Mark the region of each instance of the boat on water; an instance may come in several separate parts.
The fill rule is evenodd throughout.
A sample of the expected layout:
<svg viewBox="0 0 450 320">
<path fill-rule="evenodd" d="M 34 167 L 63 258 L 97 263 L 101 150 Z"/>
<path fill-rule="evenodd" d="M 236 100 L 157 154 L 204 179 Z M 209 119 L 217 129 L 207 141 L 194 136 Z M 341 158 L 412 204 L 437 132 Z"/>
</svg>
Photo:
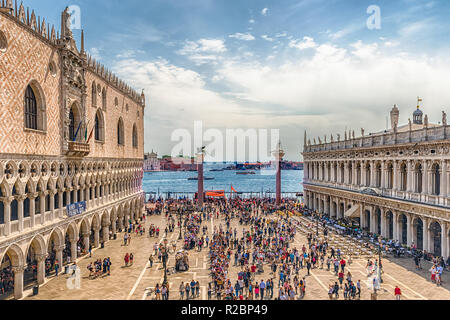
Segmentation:
<svg viewBox="0 0 450 320">
<path fill-rule="evenodd" d="M 241 172 L 236 172 L 237 175 L 254 175 L 257 173 L 253 171 L 243 171 Z"/>
<path fill-rule="evenodd" d="M 189 181 L 197 181 L 198 179 L 198 177 L 194 177 L 192 178 L 188 178 Z M 216 178 L 210 177 L 204 177 L 204 180 L 213 180 Z"/>
<path fill-rule="evenodd" d="M 223 169 L 211 169 L 210 172 L 222 172 L 225 170 Z"/>
</svg>

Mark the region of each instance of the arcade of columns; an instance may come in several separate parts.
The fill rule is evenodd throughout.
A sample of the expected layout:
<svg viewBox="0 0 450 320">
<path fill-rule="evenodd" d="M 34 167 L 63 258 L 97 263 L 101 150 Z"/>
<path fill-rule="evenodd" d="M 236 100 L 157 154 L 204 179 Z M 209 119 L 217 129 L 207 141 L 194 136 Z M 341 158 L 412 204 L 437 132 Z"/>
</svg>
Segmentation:
<svg viewBox="0 0 450 320">
<path fill-rule="evenodd" d="M 340 160 L 322 159 L 328 156 L 338 157 L 327 152 L 323 154 L 306 155 L 305 160 L 305 202 L 308 207 L 322 213 L 338 219 L 344 218 L 347 214 L 351 217 L 358 219 L 362 228 L 374 233 L 379 234 L 388 239 L 398 240 L 402 244 L 410 246 L 414 243 L 421 249 L 446 257 L 450 255 L 449 251 L 450 247 L 449 239 L 450 219 L 449 210 L 450 200 L 448 160 L 441 157 L 398 159 L 375 159 Z"/>
<path fill-rule="evenodd" d="M 32 262 L 36 261 L 37 271 L 37 284 L 45 283 L 45 261 L 52 253 L 61 266 L 67 263 L 69 255 L 72 262 L 87 252 L 90 245 L 95 248 L 109 241 L 110 237 L 126 228 L 130 220 L 133 222 L 139 220 L 143 215 L 144 197 L 142 190 L 142 161 L 118 161 L 70 163 L 65 162 L 43 163 L 34 162 L 27 170 L 27 161 L 22 161 L 16 166 L 12 160 L 7 164 L 11 169 L 0 186 L 1 193 L 0 204 L 4 218 L 0 225 L 0 256 L 2 264 L 9 260 L 14 276 L 14 298 L 19 299 L 23 296 L 25 272 L 29 271 Z M 66 205 L 86 200 L 86 212 L 71 217 L 67 216 Z"/>
</svg>

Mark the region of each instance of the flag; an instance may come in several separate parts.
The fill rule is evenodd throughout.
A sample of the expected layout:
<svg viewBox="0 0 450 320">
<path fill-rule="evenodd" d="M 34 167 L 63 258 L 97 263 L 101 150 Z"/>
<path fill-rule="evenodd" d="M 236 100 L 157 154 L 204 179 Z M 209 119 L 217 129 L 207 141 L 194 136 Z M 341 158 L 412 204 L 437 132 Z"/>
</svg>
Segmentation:
<svg viewBox="0 0 450 320">
<path fill-rule="evenodd" d="M 89 138 L 87 139 L 87 143 L 89 143 L 92 137 L 94 130 L 95 126 L 94 125 L 89 135 Z"/>
<path fill-rule="evenodd" d="M 237 192 L 231 184 L 231 192 L 233 192 L 237 193 Z"/>
<path fill-rule="evenodd" d="M 85 123 L 85 141 L 87 141 L 88 137 L 88 128 L 90 121 L 90 119 L 86 125 Z"/>
<path fill-rule="evenodd" d="M 78 134 L 80 130 L 82 123 L 82 122 L 81 120 L 79 124 L 73 140 L 73 142 L 75 142 Z"/>
</svg>

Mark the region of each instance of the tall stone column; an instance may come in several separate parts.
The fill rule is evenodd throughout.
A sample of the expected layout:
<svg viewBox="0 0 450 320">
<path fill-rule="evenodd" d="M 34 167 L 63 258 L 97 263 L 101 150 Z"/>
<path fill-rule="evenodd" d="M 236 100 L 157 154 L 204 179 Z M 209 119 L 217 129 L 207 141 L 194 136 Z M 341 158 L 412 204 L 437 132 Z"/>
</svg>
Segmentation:
<svg viewBox="0 0 450 320">
<path fill-rule="evenodd" d="M 278 147 L 277 149 L 273 154 L 275 157 L 277 166 L 276 183 L 276 204 L 279 205 L 281 204 L 281 191 L 282 193 L 281 186 L 281 173 L 282 167 L 281 169 L 283 158 L 285 154 L 286 153 L 282 150 L 281 143 L 281 142 L 278 143 Z"/>
<path fill-rule="evenodd" d="M 30 195 L 30 224 L 31 228 L 34 228 L 35 224 L 35 220 L 36 216 L 35 213 L 35 200 L 37 196 L 37 193 Z"/>
<path fill-rule="evenodd" d="M 440 221 L 441 229 L 441 256 L 445 259 L 447 259 L 448 255 L 448 251 L 447 247 L 448 241 L 448 227 L 445 221 Z"/>
<path fill-rule="evenodd" d="M 429 194 L 428 185 L 428 169 L 427 162 L 425 159 L 422 163 L 422 195 L 426 195 Z"/>
<path fill-rule="evenodd" d="M 393 239 L 394 241 L 398 241 L 399 239 L 399 232 L 398 217 L 398 213 L 395 211 L 392 212 L 393 224 Z"/>
<path fill-rule="evenodd" d="M 365 209 L 364 205 L 361 202 L 360 207 L 360 225 L 361 229 L 362 229 L 366 228 L 366 224 Z"/>
<path fill-rule="evenodd" d="M 393 161 L 393 176 L 392 187 L 393 191 L 397 191 L 399 188 L 398 189 L 399 175 L 399 169 L 397 161 Z"/>
<path fill-rule="evenodd" d="M 447 185 L 448 181 L 447 168 L 447 160 L 442 160 L 441 163 L 441 173 L 440 192 L 440 196 L 443 198 L 447 197 Z"/>
<path fill-rule="evenodd" d="M 409 160 L 407 162 L 407 192 L 412 192 L 414 191 L 413 188 L 414 174 L 412 168 L 412 162 L 413 161 Z"/>
<path fill-rule="evenodd" d="M 411 214 L 406 214 L 407 220 L 407 245 L 409 248 L 412 244 L 412 219 Z"/>
<path fill-rule="evenodd" d="M 77 244 L 77 240 L 71 240 L 71 261 L 74 262 L 77 260 L 78 256 Z"/>
<path fill-rule="evenodd" d="M 41 221 L 40 220 L 41 225 L 44 225 L 45 223 L 45 218 L 46 220 L 45 213 L 46 213 L 45 208 L 45 198 L 46 194 L 42 192 L 40 195 L 40 205 Z"/>
<path fill-rule="evenodd" d="M 59 209 L 59 217 L 62 218 L 64 217 L 65 210 L 63 204 L 63 192 L 58 190 L 58 201 L 59 207 L 58 205 Z"/>
<path fill-rule="evenodd" d="M 108 242 L 109 240 L 109 225 L 107 224 L 103 224 L 103 231 L 102 238 L 104 243 Z"/>
<path fill-rule="evenodd" d="M 382 237 L 387 238 L 386 235 L 386 221 L 385 210 L 384 208 L 380 208 L 381 220 L 381 235 Z"/>
<path fill-rule="evenodd" d="M 23 195 L 17 197 L 18 209 L 18 228 L 19 232 L 22 232 L 24 227 L 24 207 L 23 209 L 24 199 L 27 198 Z"/>
<path fill-rule="evenodd" d="M 39 285 L 42 285 L 45 281 L 45 260 L 47 256 L 47 254 L 40 254 L 36 256 L 37 264 L 37 281 Z"/>
<path fill-rule="evenodd" d="M 86 251 L 87 252 L 88 252 L 90 243 L 90 233 L 88 232 L 86 232 L 82 234 L 83 238 L 83 241 L 84 247 Z"/>
<path fill-rule="evenodd" d="M 56 219 L 58 216 L 57 212 L 55 212 L 55 207 L 54 198 L 55 192 L 51 191 L 49 191 L 50 207 L 49 206 L 50 211 L 52 214 L 52 219 Z"/>
<path fill-rule="evenodd" d="M 99 236 L 99 230 L 100 229 L 96 228 L 92 231 L 94 231 L 94 245 L 97 249 L 100 245 Z"/>
<path fill-rule="evenodd" d="M 428 227 L 429 222 L 428 218 L 423 218 L 423 249 L 429 252 L 429 225 Z"/>
<path fill-rule="evenodd" d="M 198 197 L 197 202 L 199 207 L 203 207 L 204 199 L 204 179 L 203 172 L 204 154 L 203 149 L 201 152 L 197 154 L 197 161 L 198 181 Z"/>
<path fill-rule="evenodd" d="M 62 267 L 63 263 L 63 251 L 65 247 L 65 245 L 61 245 L 63 246 L 55 247 L 55 251 L 56 259 L 60 264 Z"/>
<path fill-rule="evenodd" d="M 370 175 L 371 179 L 370 184 L 371 187 L 375 187 L 376 186 L 375 171 L 375 163 L 372 159 L 370 162 Z"/>
<path fill-rule="evenodd" d="M 381 164 L 381 186 L 379 186 L 383 189 L 385 189 L 387 186 L 388 185 L 386 179 L 387 181 L 388 176 L 387 173 L 387 169 L 385 163 L 385 161 L 382 161 Z"/>
<path fill-rule="evenodd" d="M 13 266 L 12 269 L 14 273 L 14 299 L 18 300 L 22 298 L 23 296 L 23 286 L 24 270 L 25 270 L 24 266 Z"/>
</svg>

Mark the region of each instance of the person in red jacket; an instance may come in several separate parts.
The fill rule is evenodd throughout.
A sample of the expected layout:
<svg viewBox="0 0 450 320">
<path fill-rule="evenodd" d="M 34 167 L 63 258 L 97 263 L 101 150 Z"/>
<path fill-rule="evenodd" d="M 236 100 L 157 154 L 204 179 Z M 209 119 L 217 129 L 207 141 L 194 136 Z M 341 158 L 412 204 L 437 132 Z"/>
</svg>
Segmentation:
<svg viewBox="0 0 450 320">
<path fill-rule="evenodd" d="M 394 292 L 396 299 L 397 300 L 401 300 L 401 294 L 402 296 L 401 290 L 397 285 L 395 288 L 395 292 Z"/>
</svg>

